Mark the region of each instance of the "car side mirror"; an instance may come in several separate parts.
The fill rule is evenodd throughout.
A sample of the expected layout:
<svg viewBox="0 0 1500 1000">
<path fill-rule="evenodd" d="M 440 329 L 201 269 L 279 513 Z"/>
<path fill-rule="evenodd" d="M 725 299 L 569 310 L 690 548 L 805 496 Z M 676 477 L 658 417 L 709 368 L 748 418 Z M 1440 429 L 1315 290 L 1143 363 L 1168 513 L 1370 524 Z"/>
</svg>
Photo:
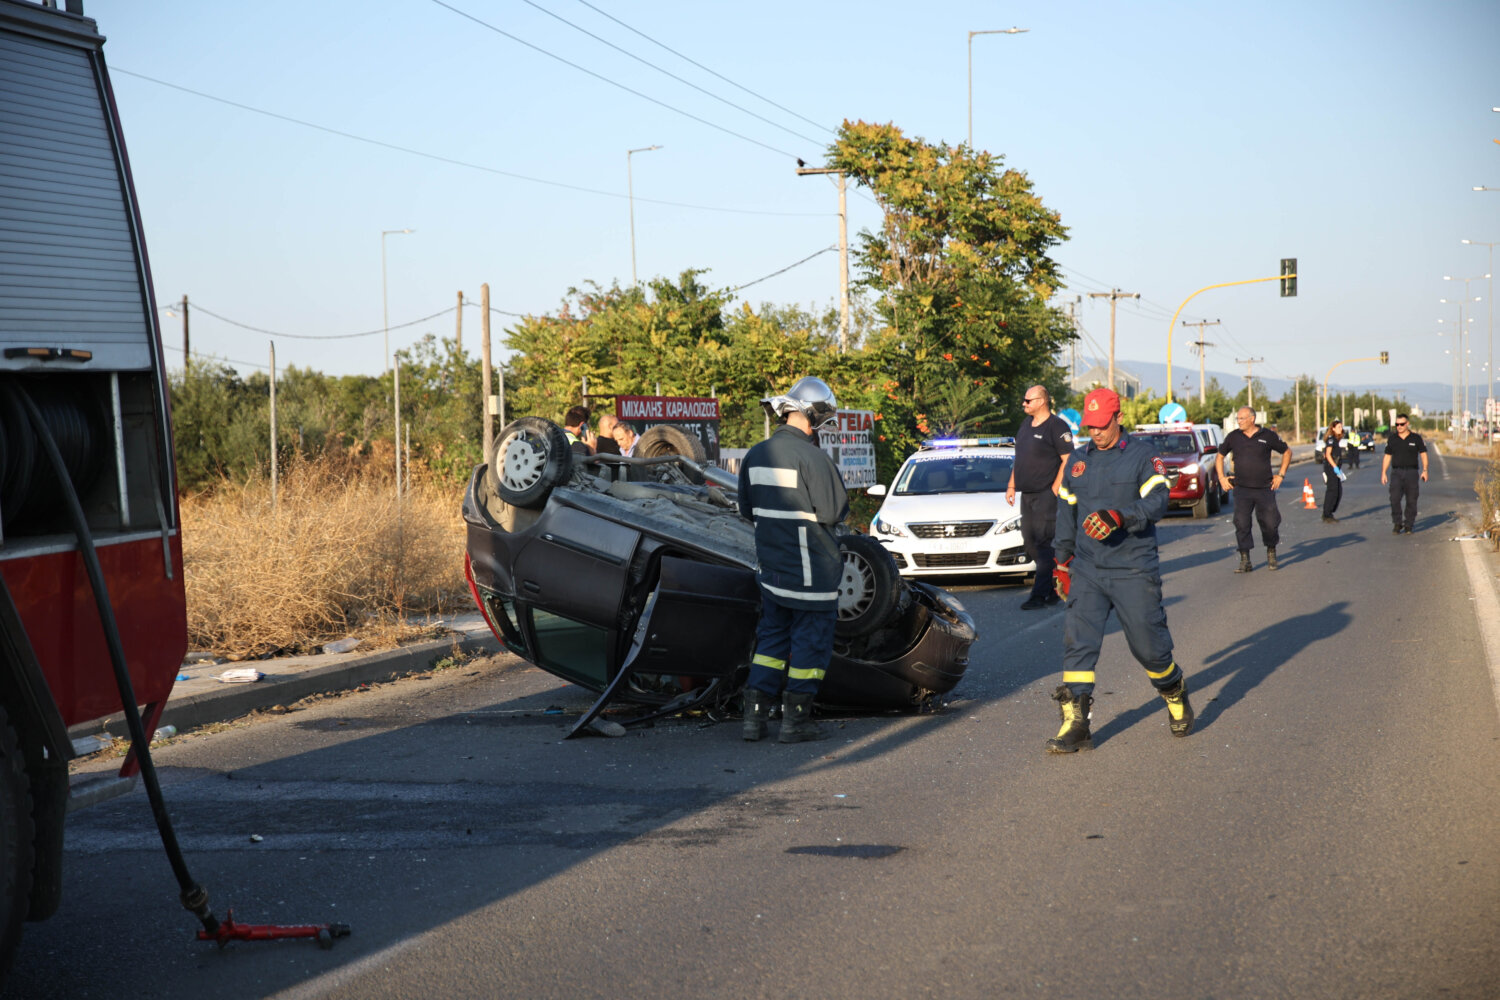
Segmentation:
<svg viewBox="0 0 1500 1000">
<path fill-rule="evenodd" d="M 871 496 L 882 497 L 886 495 L 887 491 L 887 487 L 883 484 L 875 484 L 867 488 L 867 495 Z"/>
</svg>

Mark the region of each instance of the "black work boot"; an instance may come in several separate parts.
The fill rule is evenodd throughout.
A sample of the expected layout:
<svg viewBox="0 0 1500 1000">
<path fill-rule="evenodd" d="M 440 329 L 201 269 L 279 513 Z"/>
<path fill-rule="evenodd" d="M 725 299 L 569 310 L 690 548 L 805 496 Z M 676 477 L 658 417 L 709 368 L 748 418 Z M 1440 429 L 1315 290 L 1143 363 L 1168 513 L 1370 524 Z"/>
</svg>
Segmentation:
<svg viewBox="0 0 1500 1000">
<path fill-rule="evenodd" d="M 1234 571 L 1236 573 L 1247 573 L 1253 571 L 1249 551 L 1239 551 L 1239 562 Z"/>
<path fill-rule="evenodd" d="M 1186 737 L 1191 731 L 1195 716 L 1189 700 L 1184 677 L 1173 687 L 1158 692 L 1166 702 L 1170 713 L 1169 727 L 1173 737 Z"/>
<path fill-rule="evenodd" d="M 827 735 L 812 721 L 811 712 L 814 695 L 807 693 L 795 693 L 788 691 L 783 694 L 783 705 L 782 722 L 778 739 L 779 743 L 790 743 L 823 740 Z"/>
<path fill-rule="evenodd" d="M 774 696 L 754 688 L 746 687 L 743 696 L 743 715 L 742 738 L 746 741 L 758 741 L 767 734 L 767 723 L 776 700 Z"/>
<path fill-rule="evenodd" d="M 1057 688 L 1052 696 L 1058 703 L 1062 724 L 1058 734 L 1047 741 L 1046 748 L 1049 753 L 1072 753 L 1093 748 L 1089 724 L 1092 696 L 1087 694 L 1074 697 L 1066 685 Z"/>
<path fill-rule="evenodd" d="M 1267 565 L 1269 570 L 1275 571 L 1279 569 L 1277 559 L 1277 555 L 1275 547 L 1267 547 Z"/>
</svg>

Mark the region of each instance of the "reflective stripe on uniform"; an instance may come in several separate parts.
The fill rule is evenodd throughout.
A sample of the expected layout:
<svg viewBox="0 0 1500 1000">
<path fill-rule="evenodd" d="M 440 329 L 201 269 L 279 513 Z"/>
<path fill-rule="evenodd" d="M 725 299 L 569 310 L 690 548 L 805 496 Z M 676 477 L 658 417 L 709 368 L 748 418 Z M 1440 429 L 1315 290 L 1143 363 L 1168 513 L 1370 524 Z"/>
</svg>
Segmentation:
<svg viewBox="0 0 1500 1000">
<path fill-rule="evenodd" d="M 1139 487 L 1139 494 L 1142 498 L 1146 497 L 1148 493 L 1158 485 L 1170 488 L 1169 484 L 1165 477 L 1160 475 L 1154 475 Z"/>
<path fill-rule="evenodd" d="M 798 591 L 776 587 L 761 581 L 761 586 L 766 590 L 776 596 L 797 600 L 820 601 L 833 600 L 838 598 L 839 594 L 837 590 L 822 592 L 808 592 Z"/>
<path fill-rule="evenodd" d="M 811 559 L 807 541 L 807 526 L 798 526 L 798 545 L 802 568 L 802 582 L 804 587 L 810 587 L 812 583 L 812 574 Z"/>
<path fill-rule="evenodd" d="M 1159 671 L 1155 671 L 1147 669 L 1148 676 L 1154 680 L 1159 680 L 1167 677 L 1174 673 L 1178 668 L 1174 661 L 1165 668 Z"/>
<path fill-rule="evenodd" d="M 786 666 L 786 661 L 763 654 L 756 654 L 753 658 L 752 664 L 778 671 L 784 670 Z"/>
<path fill-rule="evenodd" d="M 1095 672 L 1091 670 L 1086 671 L 1063 671 L 1063 684 L 1095 684 Z"/>
<path fill-rule="evenodd" d="M 754 507 L 751 512 L 755 518 L 781 519 L 803 520 L 816 521 L 816 516 L 813 512 L 774 509 Z"/>
<path fill-rule="evenodd" d="M 788 676 L 789 680 L 815 680 L 820 681 L 824 678 L 826 671 L 822 669 L 815 669 L 797 668 L 793 667 L 788 670 Z"/>
<path fill-rule="evenodd" d="M 1071 505 L 1076 505 L 1077 499 L 1075 495 L 1065 487 L 1060 487 L 1058 497 Z"/>
<path fill-rule="evenodd" d="M 748 470 L 750 484 L 790 488 L 796 488 L 798 483 L 798 476 L 796 468 L 784 468 L 760 466 L 755 466 Z"/>
</svg>

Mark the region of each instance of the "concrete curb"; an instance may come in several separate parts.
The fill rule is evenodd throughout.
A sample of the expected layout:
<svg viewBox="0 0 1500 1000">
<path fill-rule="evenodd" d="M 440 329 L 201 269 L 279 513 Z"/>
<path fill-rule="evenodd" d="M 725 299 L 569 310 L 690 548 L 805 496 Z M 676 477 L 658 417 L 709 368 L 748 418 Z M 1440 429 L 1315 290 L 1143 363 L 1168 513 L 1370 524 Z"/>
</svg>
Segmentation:
<svg viewBox="0 0 1500 1000">
<path fill-rule="evenodd" d="M 370 654 L 341 654 L 336 662 L 308 666 L 304 669 L 288 668 L 274 669 L 272 661 L 248 661 L 236 665 L 264 670 L 262 679 L 253 683 L 219 684 L 195 692 L 170 695 L 158 726 L 171 725 L 182 731 L 212 723 L 225 722 L 277 705 L 288 705 L 309 695 L 348 690 L 363 684 L 388 681 L 410 673 L 429 670 L 456 647 L 465 654 L 493 655 L 503 648 L 491 633 L 457 635 Z M 123 712 L 73 727 L 69 735 L 76 739 L 106 730 L 118 736 L 127 736 Z"/>
</svg>

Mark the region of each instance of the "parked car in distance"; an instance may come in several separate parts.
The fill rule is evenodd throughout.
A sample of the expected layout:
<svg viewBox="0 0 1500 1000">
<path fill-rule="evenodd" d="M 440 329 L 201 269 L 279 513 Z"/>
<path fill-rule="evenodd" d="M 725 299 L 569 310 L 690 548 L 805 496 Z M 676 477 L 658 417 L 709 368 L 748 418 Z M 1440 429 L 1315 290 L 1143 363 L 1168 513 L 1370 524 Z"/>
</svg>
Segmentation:
<svg viewBox="0 0 1500 1000">
<path fill-rule="evenodd" d="M 561 427 L 545 419 L 523 416 L 499 433 L 487 463 L 474 468 L 461 508 L 467 527 L 466 571 L 474 599 L 497 637 L 507 649 L 555 675 L 601 695 L 569 735 L 580 733 L 610 702 L 623 701 L 646 707 L 624 725 L 691 708 L 734 709 L 753 657 L 760 602 L 753 526 L 737 508 L 737 478 L 704 462 L 701 442 L 669 426 L 651 428 L 637 441 L 634 457 L 573 454 Z M 916 710 L 953 688 L 965 673 L 976 629 L 960 602 L 934 586 L 902 580 L 884 549 L 867 535 L 850 532 L 839 538 L 844 557 L 833 657 L 816 700 L 821 706 L 867 710 Z"/>
<path fill-rule="evenodd" d="M 1129 433 L 1130 440 L 1147 446 L 1163 461 L 1170 490 L 1169 509 L 1189 509 L 1196 520 L 1218 513 L 1228 497 L 1220 488 L 1214 471 L 1218 444 L 1223 438 L 1221 429 L 1212 424 L 1141 424 Z"/>
<path fill-rule="evenodd" d="M 1007 437 L 929 439 L 901 465 L 888 492 L 884 484 L 869 488 L 869 494 L 886 498 L 871 523 L 871 534 L 889 551 L 903 577 L 981 574 L 1020 576 L 1035 572 L 1035 563 L 1026 556 L 1020 529 L 1019 503 L 1006 502 L 1005 493 L 1015 458 L 1014 439 Z"/>
</svg>

